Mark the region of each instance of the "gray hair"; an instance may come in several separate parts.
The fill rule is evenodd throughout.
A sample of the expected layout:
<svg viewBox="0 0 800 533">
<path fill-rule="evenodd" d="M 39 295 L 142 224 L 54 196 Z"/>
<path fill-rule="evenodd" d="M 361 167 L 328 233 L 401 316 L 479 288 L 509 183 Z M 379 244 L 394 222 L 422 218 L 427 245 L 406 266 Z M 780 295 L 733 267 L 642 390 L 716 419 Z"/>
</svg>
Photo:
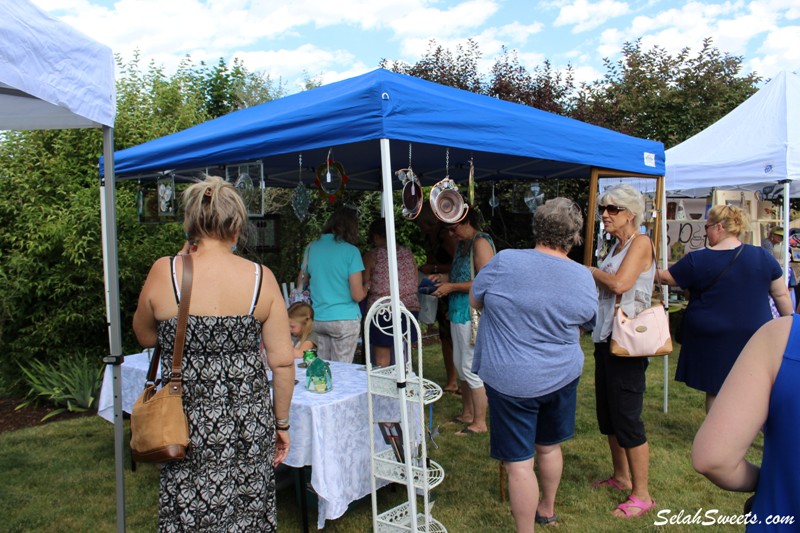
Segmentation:
<svg viewBox="0 0 800 533">
<path fill-rule="evenodd" d="M 533 223 L 534 235 L 537 243 L 550 247 L 564 250 L 568 253 L 573 246 L 580 244 L 582 240 L 580 232 L 583 226 L 583 217 L 580 209 L 574 201 L 560 196 L 547 201 L 544 205 L 536 209 Z"/>
<path fill-rule="evenodd" d="M 644 219 L 645 203 L 645 199 L 642 193 L 629 184 L 619 184 L 608 188 L 601 194 L 597 201 L 599 205 L 604 205 L 613 204 L 624 208 L 634 214 L 633 226 L 636 228 L 640 227 Z"/>
</svg>

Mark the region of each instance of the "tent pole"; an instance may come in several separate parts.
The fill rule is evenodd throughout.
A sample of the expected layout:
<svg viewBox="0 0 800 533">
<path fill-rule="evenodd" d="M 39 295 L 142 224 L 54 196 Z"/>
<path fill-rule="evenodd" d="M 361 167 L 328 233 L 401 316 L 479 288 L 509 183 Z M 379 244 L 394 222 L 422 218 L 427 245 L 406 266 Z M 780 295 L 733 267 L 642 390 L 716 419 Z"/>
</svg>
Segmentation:
<svg viewBox="0 0 800 533">
<path fill-rule="evenodd" d="M 104 176 L 100 183 L 101 221 L 104 264 L 105 293 L 110 353 L 103 359 L 105 363 L 112 366 L 114 411 L 114 438 L 115 460 L 117 528 L 118 533 L 125 533 L 124 456 L 124 427 L 122 414 L 121 367 L 123 360 L 121 340 L 121 328 L 118 271 L 118 257 L 116 223 L 114 159 L 114 143 L 113 128 L 104 125 L 103 130 L 104 160 Z"/>
<path fill-rule="evenodd" d="M 661 257 L 660 264 L 656 264 L 656 268 L 667 269 L 667 263 L 666 195 L 665 178 L 662 176 L 658 176 L 656 186 L 656 202 L 658 203 L 656 217 L 656 245 L 660 251 Z M 663 412 L 668 413 L 669 368 L 669 354 L 664 357 L 664 373 Z M 669 305 L 669 288 L 667 284 L 662 284 L 661 289 L 664 300 L 665 310 L 668 311 Z"/>
<path fill-rule="evenodd" d="M 382 206 L 385 216 L 384 220 L 386 229 L 388 262 L 393 332 L 402 332 L 401 321 L 399 284 L 393 202 L 390 140 L 383 137 L 380 141 L 383 193 L 382 191 Z M 406 377 L 406 368 L 403 347 L 403 335 L 395 333 L 393 337 L 395 360 L 395 365 L 397 372 L 398 390 L 405 391 Z M 403 445 L 405 450 L 413 450 L 413 445 L 411 440 L 412 428 L 409 419 L 407 402 L 404 393 L 400 395 L 399 405 L 401 426 L 403 431 Z M 409 481 L 406 485 L 407 491 L 410 532 L 417 532 L 417 501 L 415 484 Z M 405 453 L 405 472 L 407 480 L 413 480 L 412 453 Z M 409 352 L 409 359 L 413 358 L 413 354 Z M 410 322 L 408 327 L 415 327 Z"/>
<path fill-rule="evenodd" d="M 790 250 L 788 244 L 789 244 L 790 230 L 790 215 L 791 211 L 790 202 L 790 180 L 786 179 L 781 182 L 783 185 L 783 217 L 784 239 L 782 242 L 782 266 L 784 274 L 785 285 L 788 287 L 789 279 L 789 272 Z"/>
<path fill-rule="evenodd" d="M 584 266 L 591 266 L 593 262 L 594 240 L 594 233 L 596 206 L 599 177 L 599 170 L 596 168 L 592 168 L 590 177 L 589 192 L 589 200 L 587 216 L 586 236 L 584 240 L 585 245 L 584 250 Z"/>
</svg>

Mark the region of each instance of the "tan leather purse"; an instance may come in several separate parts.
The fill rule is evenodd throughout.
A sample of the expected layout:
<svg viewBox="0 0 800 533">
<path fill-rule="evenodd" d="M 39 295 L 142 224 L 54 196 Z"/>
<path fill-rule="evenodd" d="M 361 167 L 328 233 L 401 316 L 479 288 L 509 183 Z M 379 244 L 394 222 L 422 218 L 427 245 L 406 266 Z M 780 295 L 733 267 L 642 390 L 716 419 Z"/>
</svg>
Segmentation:
<svg viewBox="0 0 800 533">
<path fill-rule="evenodd" d="M 134 462 L 161 463 L 184 459 L 189 445 L 189 432 L 188 421 L 182 406 L 182 383 L 181 366 L 192 286 L 192 259 L 189 254 L 183 257 L 183 271 L 179 309 L 171 372 L 169 379 L 159 390 L 155 378 L 160 358 L 160 347 L 157 346 L 150 363 L 144 390 L 133 406 L 130 425 L 131 429 L 131 457 Z M 159 381 L 164 383 L 164 377 Z"/>
</svg>

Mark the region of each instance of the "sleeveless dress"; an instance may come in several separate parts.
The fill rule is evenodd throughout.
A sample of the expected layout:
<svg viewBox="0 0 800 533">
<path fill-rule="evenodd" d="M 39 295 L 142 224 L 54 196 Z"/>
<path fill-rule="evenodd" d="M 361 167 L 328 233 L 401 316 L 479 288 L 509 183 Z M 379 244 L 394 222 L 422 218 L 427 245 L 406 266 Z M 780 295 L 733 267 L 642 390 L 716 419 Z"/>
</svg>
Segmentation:
<svg viewBox="0 0 800 533">
<path fill-rule="evenodd" d="M 488 234 L 481 232 L 477 232 L 471 241 L 459 240 L 451 266 L 450 281 L 454 283 L 458 283 L 472 280 L 472 274 L 470 262 L 472 257 L 472 250 L 473 242 L 478 238 L 483 238 L 487 240 L 494 251 L 495 247 L 492 239 Z M 449 294 L 449 318 L 452 323 L 461 324 L 470 322 L 470 317 L 469 292 L 453 292 Z"/>
<path fill-rule="evenodd" d="M 800 315 L 795 314 L 783 359 L 774 383 L 770 397 L 768 418 L 764 426 L 764 452 L 752 510 L 760 522 L 748 525 L 746 532 L 751 533 L 764 531 L 773 532 L 783 532 L 798 531 L 800 527 L 800 458 L 798 447 L 800 443 L 800 427 L 797 423 L 800 418 L 800 398 L 797 393 L 797 388 L 800 381 Z M 795 518 L 793 524 L 767 524 L 766 518 L 772 515 Z"/>
<path fill-rule="evenodd" d="M 265 368 L 259 356 L 261 324 L 253 315 L 260 286 L 260 267 L 256 265 L 257 279 L 250 314 L 238 316 L 189 316 L 182 363 L 183 385 L 183 404 L 189 423 L 190 446 L 185 460 L 165 464 L 161 469 L 158 524 L 160 532 L 276 532 L 275 487 L 272 463 L 275 449 L 273 412 Z M 173 346 L 177 322 L 177 317 L 158 323 L 158 340 L 162 347 L 161 375 L 167 375 L 171 370 Z M 178 300 L 178 287 L 174 286 Z"/>
</svg>

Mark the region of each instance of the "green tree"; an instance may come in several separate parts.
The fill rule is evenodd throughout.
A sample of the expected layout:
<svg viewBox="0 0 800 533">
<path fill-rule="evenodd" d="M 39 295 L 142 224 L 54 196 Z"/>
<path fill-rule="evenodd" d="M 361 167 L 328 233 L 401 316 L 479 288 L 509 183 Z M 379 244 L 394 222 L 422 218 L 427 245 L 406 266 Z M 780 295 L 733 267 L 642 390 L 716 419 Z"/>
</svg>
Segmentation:
<svg viewBox="0 0 800 533">
<path fill-rule="evenodd" d="M 673 56 L 659 46 L 646 50 L 642 48 L 641 40 L 625 43 L 622 51 L 623 57 L 615 63 L 605 58 L 606 73 L 601 80 L 583 86 L 577 95 L 573 114 L 574 118 L 636 136 L 663 142 L 668 148 L 685 140 L 718 120 L 754 93 L 761 78 L 754 73 L 745 75 L 741 74 L 743 58 L 725 53 L 714 47 L 709 37 L 694 56 L 688 47 Z"/>
<path fill-rule="evenodd" d="M 20 375 L 18 363 L 35 358 L 47 361 L 86 355 L 99 358 L 108 351 L 105 311 L 99 194 L 98 158 L 102 153 L 102 133 L 98 130 L 81 129 L 75 130 L 8 132 L 0 140 L 0 177 L 5 190 L 0 202 L 0 290 L 3 295 L 0 311 L 0 390 L 18 385 Z M 142 70 L 138 52 L 128 64 L 117 58 L 119 77 L 117 84 L 117 117 L 115 125 L 115 149 L 122 149 L 179 131 L 209 119 L 218 96 L 220 102 L 236 102 L 237 107 L 261 102 L 280 93 L 266 76 L 250 73 L 238 61 L 230 75 L 229 96 L 211 92 L 211 100 L 203 82 L 222 72 L 224 68 L 195 67 L 188 56 L 171 77 L 154 63 Z M 143 280 L 155 257 L 174 254 L 184 240 L 180 224 L 144 225 L 138 223 L 135 198 L 139 184 L 131 182 L 119 182 L 116 195 L 118 236 L 120 297 L 126 351 L 136 348 L 129 326 Z"/>
</svg>

